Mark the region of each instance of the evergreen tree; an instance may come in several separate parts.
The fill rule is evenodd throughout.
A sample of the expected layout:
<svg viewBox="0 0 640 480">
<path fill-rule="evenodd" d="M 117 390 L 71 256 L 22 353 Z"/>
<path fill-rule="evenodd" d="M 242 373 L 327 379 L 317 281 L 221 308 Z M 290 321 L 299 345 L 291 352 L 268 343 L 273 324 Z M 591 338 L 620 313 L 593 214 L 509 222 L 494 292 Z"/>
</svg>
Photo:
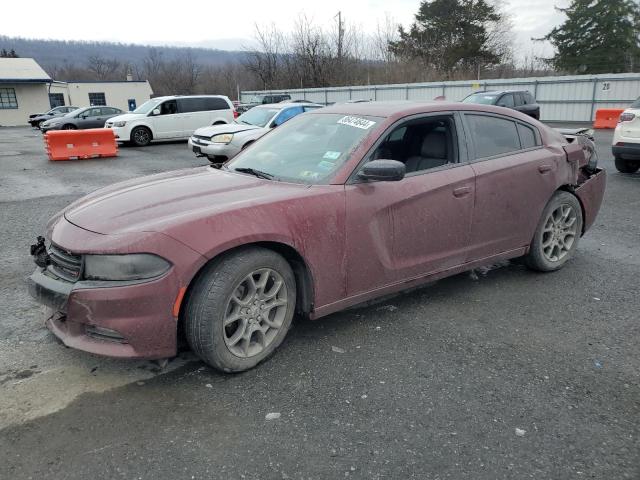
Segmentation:
<svg viewBox="0 0 640 480">
<path fill-rule="evenodd" d="M 572 73 L 613 73 L 639 71 L 640 63 L 640 5 L 634 0 L 573 0 L 568 8 L 557 8 L 568 17 L 563 24 L 555 28 L 541 40 L 549 40 L 557 51 L 556 55 L 548 61 L 555 69 Z"/>
<path fill-rule="evenodd" d="M 426 68 L 433 68 L 448 75 L 457 70 L 473 70 L 481 65 L 491 65 L 500 63 L 508 49 L 505 44 L 508 40 L 501 29 L 505 24 L 503 16 L 494 5 L 485 0 L 425 0 L 421 3 L 414 22 L 407 32 L 401 25 L 399 29 L 399 40 L 389 43 L 390 50 L 400 58 L 420 60 Z"/>
</svg>

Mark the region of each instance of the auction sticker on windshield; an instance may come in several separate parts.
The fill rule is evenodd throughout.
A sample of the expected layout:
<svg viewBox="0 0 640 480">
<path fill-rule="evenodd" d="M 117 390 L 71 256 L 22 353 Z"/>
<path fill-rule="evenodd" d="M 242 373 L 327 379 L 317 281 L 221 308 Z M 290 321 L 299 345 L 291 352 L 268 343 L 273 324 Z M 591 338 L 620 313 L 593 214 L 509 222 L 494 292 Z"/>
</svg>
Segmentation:
<svg viewBox="0 0 640 480">
<path fill-rule="evenodd" d="M 376 122 L 361 118 L 352 116 L 345 116 L 338 120 L 338 124 L 346 125 L 366 130 L 373 126 Z"/>
</svg>

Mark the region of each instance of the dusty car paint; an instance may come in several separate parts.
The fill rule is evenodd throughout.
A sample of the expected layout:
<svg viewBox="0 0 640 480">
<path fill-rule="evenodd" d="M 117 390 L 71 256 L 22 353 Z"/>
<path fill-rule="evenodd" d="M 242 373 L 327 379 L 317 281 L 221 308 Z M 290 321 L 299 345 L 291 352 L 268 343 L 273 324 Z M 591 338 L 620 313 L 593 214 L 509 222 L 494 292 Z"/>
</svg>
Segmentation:
<svg viewBox="0 0 640 480">
<path fill-rule="evenodd" d="M 439 103 L 429 104 L 347 104 L 327 108 L 310 115 L 333 113 L 378 117 L 382 119 L 326 184 L 309 185 L 272 181 L 208 167 L 171 172 L 133 180 L 104 188 L 70 205 L 48 225 L 47 239 L 72 253 L 154 253 L 170 261 L 173 267 L 161 278 L 133 285 L 103 286 L 81 281 L 74 284 L 67 303 L 64 320 L 49 320 L 49 327 L 69 345 L 96 353 L 125 357 L 162 358 L 176 354 L 177 320 L 173 313 L 177 301 L 205 263 L 232 249 L 255 243 L 280 251 L 293 264 L 301 290 L 297 308 L 314 319 L 380 295 L 390 293 L 501 259 L 516 257 L 526 253 L 542 211 L 552 194 L 561 188 L 576 192 L 584 210 L 585 230 L 593 222 L 604 193 L 604 170 L 595 175 L 582 171 L 577 147 L 568 146 L 563 137 L 522 113 L 497 107 Z M 472 145 L 465 145 L 461 163 L 404 179 L 400 182 L 358 182 L 353 174 L 381 135 L 402 119 L 427 113 L 461 111 L 491 112 L 529 123 L 539 130 L 543 146 L 493 160 L 472 162 Z M 122 332 L 127 342 L 114 345 L 85 336 L 86 324 L 104 326 Z M 46 295 L 33 294 L 47 304 Z"/>
</svg>

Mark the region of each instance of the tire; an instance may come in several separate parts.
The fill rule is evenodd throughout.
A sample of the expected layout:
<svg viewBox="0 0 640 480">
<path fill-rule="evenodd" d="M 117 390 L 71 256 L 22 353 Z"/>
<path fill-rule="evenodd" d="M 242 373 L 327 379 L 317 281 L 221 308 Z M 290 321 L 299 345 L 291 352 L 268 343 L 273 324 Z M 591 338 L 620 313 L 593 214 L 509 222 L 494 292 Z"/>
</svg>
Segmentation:
<svg viewBox="0 0 640 480">
<path fill-rule="evenodd" d="M 141 127 L 136 127 L 132 130 L 130 138 L 131 143 L 136 146 L 141 147 L 148 146 L 152 139 L 152 133 L 148 128 L 140 126 Z"/>
<path fill-rule="evenodd" d="M 227 373 L 245 371 L 254 367 L 270 356 L 282 342 L 291 324 L 295 310 L 296 284 L 293 272 L 287 261 L 279 254 L 265 248 L 246 248 L 210 263 L 198 276 L 189 292 L 184 313 L 185 333 L 189 345 L 196 355 L 212 367 Z"/>
<path fill-rule="evenodd" d="M 62 130 L 75 130 L 78 128 L 75 125 L 71 124 L 66 124 L 61 127 Z"/>
<path fill-rule="evenodd" d="M 531 269 L 542 272 L 548 272 L 558 270 L 573 257 L 577 248 L 582 231 L 583 221 L 581 205 L 576 197 L 569 192 L 559 191 L 553 195 L 543 212 L 532 241 L 529 252 L 525 257 L 525 264 Z"/>
<path fill-rule="evenodd" d="M 615 166 L 618 171 L 622 173 L 632 174 L 640 169 L 640 161 L 635 161 L 625 160 L 621 158 L 616 156 L 615 159 Z"/>
</svg>

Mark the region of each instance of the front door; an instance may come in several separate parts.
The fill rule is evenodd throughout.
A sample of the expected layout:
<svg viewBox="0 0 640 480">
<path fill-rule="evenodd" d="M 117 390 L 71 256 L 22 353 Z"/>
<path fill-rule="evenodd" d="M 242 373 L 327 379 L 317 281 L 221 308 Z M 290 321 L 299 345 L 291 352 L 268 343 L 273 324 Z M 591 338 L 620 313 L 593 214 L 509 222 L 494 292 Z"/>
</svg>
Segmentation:
<svg viewBox="0 0 640 480">
<path fill-rule="evenodd" d="M 347 295 L 352 296 L 448 269 L 463 263 L 467 256 L 474 203 L 475 174 L 469 164 L 460 162 L 459 143 L 453 116 L 442 115 L 412 120 L 398 125 L 376 148 L 371 157 L 403 161 L 408 169 L 404 180 L 392 182 L 356 182 L 346 186 Z"/>
<path fill-rule="evenodd" d="M 183 115 L 179 113 L 176 100 L 167 100 L 157 107 L 156 108 L 160 110 L 160 114 L 149 117 L 149 120 L 152 125 L 154 138 L 159 139 L 179 138 L 179 137 L 183 136 Z"/>
</svg>

